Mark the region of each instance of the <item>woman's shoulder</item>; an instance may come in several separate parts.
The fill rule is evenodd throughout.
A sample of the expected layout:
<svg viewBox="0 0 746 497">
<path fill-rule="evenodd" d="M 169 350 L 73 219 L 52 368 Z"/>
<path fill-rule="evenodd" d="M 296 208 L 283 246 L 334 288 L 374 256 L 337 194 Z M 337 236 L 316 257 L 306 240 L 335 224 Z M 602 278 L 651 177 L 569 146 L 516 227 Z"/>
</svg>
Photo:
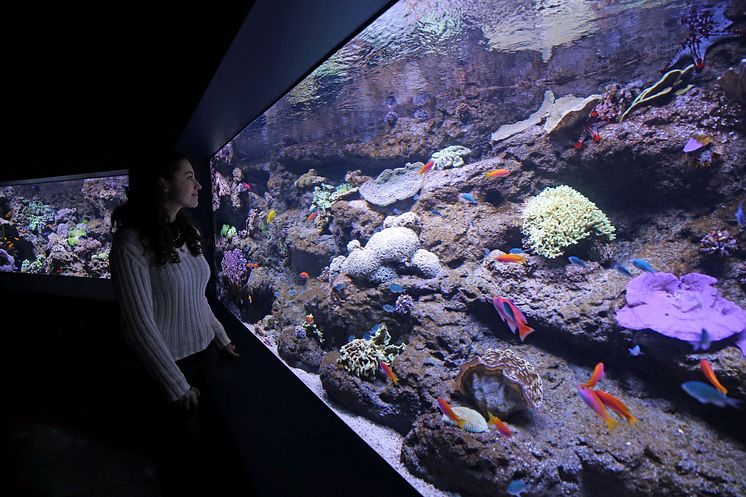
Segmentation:
<svg viewBox="0 0 746 497">
<path fill-rule="evenodd" d="M 138 248 L 142 248 L 142 244 L 139 230 L 132 228 L 120 228 L 113 233 L 112 240 L 112 246 L 125 246 L 130 245 Z"/>
</svg>

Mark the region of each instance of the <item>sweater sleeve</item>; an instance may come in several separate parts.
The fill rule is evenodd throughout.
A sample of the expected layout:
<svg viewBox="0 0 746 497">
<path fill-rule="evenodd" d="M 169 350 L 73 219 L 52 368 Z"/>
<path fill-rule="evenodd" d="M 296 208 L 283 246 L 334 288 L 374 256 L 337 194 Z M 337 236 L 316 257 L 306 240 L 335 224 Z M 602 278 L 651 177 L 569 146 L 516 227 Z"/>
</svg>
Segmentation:
<svg viewBox="0 0 746 497">
<path fill-rule="evenodd" d="M 176 400 L 189 390 L 190 386 L 159 333 L 154 317 L 151 282 L 147 262 L 134 243 L 122 234 L 118 234 L 113 242 L 110 257 L 112 280 L 124 323 L 124 336 L 141 359 L 146 369 L 154 379 L 170 401 Z"/>
<path fill-rule="evenodd" d="M 212 317 L 213 329 L 214 333 L 217 344 L 222 348 L 231 342 L 230 338 L 227 335 L 223 326 L 211 310 L 210 311 Z"/>
</svg>

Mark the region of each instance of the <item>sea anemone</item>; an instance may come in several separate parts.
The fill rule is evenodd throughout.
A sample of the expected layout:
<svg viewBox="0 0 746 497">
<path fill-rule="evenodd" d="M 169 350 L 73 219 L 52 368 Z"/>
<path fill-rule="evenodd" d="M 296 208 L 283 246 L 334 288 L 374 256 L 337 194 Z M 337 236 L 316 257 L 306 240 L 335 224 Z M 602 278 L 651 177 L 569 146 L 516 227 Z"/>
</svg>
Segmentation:
<svg viewBox="0 0 746 497">
<path fill-rule="evenodd" d="M 700 241 L 700 253 L 707 255 L 715 255 L 721 257 L 726 257 L 731 255 L 738 250 L 737 244 L 735 238 L 730 234 L 728 230 L 720 230 L 712 229 Z"/>
</svg>

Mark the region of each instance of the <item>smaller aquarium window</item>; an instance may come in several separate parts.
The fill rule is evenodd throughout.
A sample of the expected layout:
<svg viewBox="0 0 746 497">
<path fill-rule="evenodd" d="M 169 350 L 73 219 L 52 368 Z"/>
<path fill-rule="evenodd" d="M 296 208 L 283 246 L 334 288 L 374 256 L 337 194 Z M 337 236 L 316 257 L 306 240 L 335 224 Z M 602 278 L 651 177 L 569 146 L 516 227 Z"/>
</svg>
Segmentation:
<svg viewBox="0 0 746 497">
<path fill-rule="evenodd" d="M 128 183 L 127 170 L 119 170 L 86 175 L 55 177 L 0 183 L 0 272 L 30 273 L 104 279 L 110 278 L 108 257 L 111 245 L 110 220 L 112 210 L 126 200 L 125 189 Z"/>
</svg>

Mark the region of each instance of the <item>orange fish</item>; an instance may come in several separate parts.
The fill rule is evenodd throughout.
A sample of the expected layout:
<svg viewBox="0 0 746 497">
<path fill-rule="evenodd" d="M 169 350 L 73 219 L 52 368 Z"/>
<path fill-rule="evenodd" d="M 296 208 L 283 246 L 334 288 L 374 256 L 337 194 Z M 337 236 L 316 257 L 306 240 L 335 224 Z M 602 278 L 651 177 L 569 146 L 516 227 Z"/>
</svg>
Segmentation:
<svg viewBox="0 0 746 497">
<path fill-rule="evenodd" d="M 727 393 L 727 389 L 721 385 L 716 377 L 712 367 L 711 363 L 705 359 L 701 359 L 700 362 L 700 366 L 703 372 L 706 377 L 714 387 L 724 395 L 728 394 Z"/>
<path fill-rule="evenodd" d="M 447 417 L 453 421 L 463 430 L 464 428 L 465 420 L 459 417 L 453 410 L 446 400 L 442 397 L 438 397 L 437 401 L 438 405 L 441 410 Z"/>
<path fill-rule="evenodd" d="M 398 379 L 391 368 L 386 362 L 382 361 L 380 361 L 380 365 L 383 370 L 388 377 L 394 384 L 398 386 Z"/>
<path fill-rule="evenodd" d="M 314 221 L 317 216 L 318 212 L 316 211 L 312 212 L 311 212 L 307 218 L 308 223 L 309 222 Z"/>
<path fill-rule="evenodd" d="M 419 172 L 420 175 L 422 175 L 426 173 L 433 167 L 434 163 L 435 162 L 431 160 L 424 164 Z"/>
<path fill-rule="evenodd" d="M 489 418 L 488 419 L 488 423 L 494 424 L 498 432 L 505 437 L 509 438 L 513 435 L 507 425 L 498 418 L 488 411 Z"/>
<path fill-rule="evenodd" d="M 299 277 L 304 280 L 307 280 L 309 278 L 309 274 L 308 273 L 304 271 L 299 273 Z"/>
<path fill-rule="evenodd" d="M 634 425 L 640 421 L 632 415 L 630 409 L 621 401 L 609 393 L 599 390 L 594 390 L 593 392 L 605 406 L 613 410 L 618 415 L 626 420 L 630 425 Z"/>
<path fill-rule="evenodd" d="M 506 253 L 507 254 L 502 254 L 496 257 L 496 261 L 504 263 L 526 263 L 526 257 L 520 254 Z"/>
<path fill-rule="evenodd" d="M 510 174 L 510 171 L 506 169 L 495 169 L 497 170 L 492 170 L 485 173 L 485 177 L 489 178 L 493 178 L 504 177 Z"/>
<path fill-rule="evenodd" d="M 308 316 L 307 314 L 304 318 L 305 323 L 309 324 L 313 324 L 314 323 L 314 319 L 312 315 L 310 313 Z"/>
<path fill-rule="evenodd" d="M 602 380 L 605 376 L 604 368 L 604 364 L 602 362 L 598 362 L 595 367 L 591 377 L 586 383 L 582 384 L 583 387 L 589 388 L 593 388 L 597 385 L 598 381 Z"/>
<path fill-rule="evenodd" d="M 578 385 L 578 391 L 581 397 L 591 409 L 603 419 L 609 429 L 613 429 L 618 423 L 615 419 L 611 417 L 596 392 L 582 385 Z"/>
<path fill-rule="evenodd" d="M 256 269 L 260 267 L 260 265 L 256 263 L 247 263 L 246 266 L 247 268 L 252 269 Z"/>
</svg>

